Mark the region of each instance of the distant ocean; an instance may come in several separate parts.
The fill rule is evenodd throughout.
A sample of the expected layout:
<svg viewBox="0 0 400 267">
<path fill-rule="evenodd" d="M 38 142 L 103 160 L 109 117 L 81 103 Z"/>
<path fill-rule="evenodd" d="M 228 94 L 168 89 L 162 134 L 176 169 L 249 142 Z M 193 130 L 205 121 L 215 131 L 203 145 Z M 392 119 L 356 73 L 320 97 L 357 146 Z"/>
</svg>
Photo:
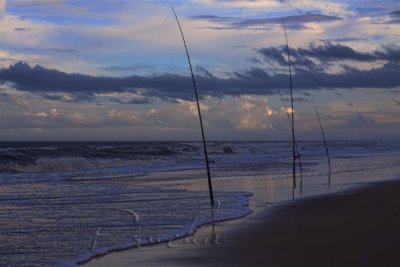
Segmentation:
<svg viewBox="0 0 400 267">
<path fill-rule="evenodd" d="M 114 250 L 166 241 L 193 233 L 201 225 L 211 222 L 208 192 L 187 190 L 162 186 L 166 183 L 203 179 L 206 184 L 203 149 L 200 142 L 1 142 L 0 150 L 0 266 L 73 266 L 78 262 Z M 277 181 L 284 181 L 282 190 L 290 191 L 291 167 L 291 142 L 208 142 L 213 179 L 243 176 L 268 175 Z M 347 181 L 334 181 L 335 175 L 344 172 L 355 172 L 368 169 L 383 169 L 400 164 L 400 142 L 368 141 L 336 141 L 328 143 L 332 160 L 332 172 L 333 186 L 343 186 L 380 180 L 382 177 L 355 178 Z M 327 184 L 327 161 L 323 141 L 302 141 L 299 145 L 303 167 L 304 188 L 318 188 Z M 215 214 L 215 221 L 239 218 L 251 213 L 249 202 L 253 192 L 229 191 L 220 192 L 216 190 L 215 197 L 218 204 Z M 276 201 L 286 200 L 282 195 L 276 194 Z"/>
</svg>

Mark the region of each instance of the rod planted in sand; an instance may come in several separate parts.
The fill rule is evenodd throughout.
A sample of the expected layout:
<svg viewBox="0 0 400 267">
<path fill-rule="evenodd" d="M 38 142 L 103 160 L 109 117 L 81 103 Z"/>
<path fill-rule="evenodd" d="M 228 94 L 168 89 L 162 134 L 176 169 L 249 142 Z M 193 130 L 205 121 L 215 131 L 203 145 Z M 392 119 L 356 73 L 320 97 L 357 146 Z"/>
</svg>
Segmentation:
<svg viewBox="0 0 400 267">
<path fill-rule="evenodd" d="M 297 141 L 298 140 L 294 139 L 295 147 L 299 164 L 300 172 L 300 188 L 302 191 L 303 183 L 303 171 L 301 159 L 299 150 Z M 291 118 L 288 112 L 287 113 L 288 108 L 285 100 L 284 99 L 282 94 L 280 93 L 282 92 L 278 92 L 284 105 L 286 112 L 286 113 L 288 117 L 290 127 L 292 128 L 292 125 Z"/>
<path fill-rule="evenodd" d="M 329 172 L 328 179 L 328 185 L 332 184 L 331 183 L 331 165 L 329 151 L 327 144 L 327 142 L 325 136 L 324 129 L 320 118 L 319 113 L 313 101 L 311 101 L 312 104 L 314 108 L 317 118 L 318 119 L 321 131 L 324 142 L 325 147 L 328 161 Z"/>
<path fill-rule="evenodd" d="M 292 153 L 293 163 L 292 170 L 293 175 L 292 196 L 294 202 L 294 194 L 296 186 L 296 161 L 295 140 L 295 128 L 294 115 L 293 94 L 293 85 L 292 78 L 291 61 L 290 57 L 289 44 L 284 19 L 282 19 L 282 23 L 286 42 L 286 46 L 288 61 L 289 76 L 290 82 L 290 91 L 291 111 L 291 120 L 292 140 Z"/>
<path fill-rule="evenodd" d="M 197 105 L 198 114 L 200 123 L 202 138 L 204 150 L 205 160 L 207 172 L 208 183 L 210 199 L 211 206 L 213 209 L 214 205 L 214 199 L 212 186 L 209 162 L 205 137 L 202 119 L 201 110 L 199 102 L 199 96 L 198 98 L 197 88 L 194 75 L 189 53 L 188 50 L 186 42 L 184 36 L 183 31 L 181 26 L 177 15 L 172 5 L 171 8 L 173 12 L 179 28 L 185 49 L 189 66 L 190 69 L 193 86 L 196 99 Z"/>
</svg>

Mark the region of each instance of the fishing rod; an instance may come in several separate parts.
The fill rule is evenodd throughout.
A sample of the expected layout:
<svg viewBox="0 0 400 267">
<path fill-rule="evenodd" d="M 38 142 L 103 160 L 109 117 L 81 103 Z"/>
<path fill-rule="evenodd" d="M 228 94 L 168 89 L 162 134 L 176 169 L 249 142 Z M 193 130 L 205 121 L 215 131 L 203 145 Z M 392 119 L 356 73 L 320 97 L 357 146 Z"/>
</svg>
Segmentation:
<svg viewBox="0 0 400 267">
<path fill-rule="evenodd" d="M 172 5 L 171 8 L 173 12 L 179 28 L 185 49 L 186 50 L 186 54 L 189 65 L 195 96 L 197 104 L 197 107 L 200 124 L 201 129 L 202 139 L 204 149 L 205 161 L 207 172 L 208 184 L 209 190 L 210 202 L 212 209 L 214 206 L 214 200 L 212 184 L 211 179 L 210 168 L 209 164 L 210 162 L 208 158 L 207 148 L 204 131 L 201 112 L 197 90 L 197 88 L 194 75 L 189 53 L 188 50 L 185 38 L 184 37 L 183 31 L 177 15 Z"/>
<path fill-rule="evenodd" d="M 316 115 L 318 119 L 322 135 L 324 142 L 325 147 L 328 161 L 329 172 L 328 181 L 328 185 L 330 185 L 331 181 L 331 165 L 329 151 L 327 144 L 323 127 L 319 114 L 319 113 L 313 101 L 311 101 L 312 104 L 314 108 Z"/>
<path fill-rule="evenodd" d="M 304 187 L 303 186 L 303 171 L 301 159 L 299 150 L 297 141 L 298 140 L 294 139 L 297 156 L 299 162 L 300 174 L 300 188 Z M 282 92 L 278 92 L 284 105 L 286 111 L 288 110 L 288 108 L 285 100 L 284 99 L 282 94 L 280 93 Z M 288 112 L 286 112 L 287 115 L 289 122 L 291 128 L 292 126 L 291 118 Z"/>
<path fill-rule="evenodd" d="M 282 19 L 282 24 L 283 26 L 286 43 L 286 47 L 288 60 L 289 76 L 290 80 L 290 91 L 291 111 L 291 120 L 292 140 L 292 149 L 293 167 L 292 165 L 293 172 L 292 170 L 293 175 L 292 196 L 294 202 L 294 194 L 296 186 L 296 161 L 295 140 L 295 128 L 294 115 L 293 94 L 293 88 L 292 75 L 291 64 L 289 46 L 287 34 L 284 19 Z"/>
</svg>

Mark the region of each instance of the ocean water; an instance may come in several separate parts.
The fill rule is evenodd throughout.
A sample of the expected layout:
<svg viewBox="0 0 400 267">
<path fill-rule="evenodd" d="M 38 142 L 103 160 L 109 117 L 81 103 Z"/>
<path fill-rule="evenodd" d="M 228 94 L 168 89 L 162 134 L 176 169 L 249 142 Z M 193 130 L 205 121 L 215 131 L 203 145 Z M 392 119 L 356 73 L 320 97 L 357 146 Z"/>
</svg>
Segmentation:
<svg viewBox="0 0 400 267">
<path fill-rule="evenodd" d="M 215 190 L 217 205 L 212 218 L 208 192 L 200 190 L 191 191 L 181 187 L 164 187 L 166 183 L 178 183 L 183 180 L 190 185 L 191 181 L 205 180 L 204 159 L 201 143 L 195 142 L 50 142 L 24 143 L 0 142 L 0 266 L 73 266 L 94 256 L 125 248 L 142 246 L 171 240 L 193 233 L 199 226 L 212 222 L 240 218 L 252 212 L 249 205 L 252 194 L 251 190 Z M 213 180 L 231 177 L 265 175 L 281 186 L 281 192 L 290 192 L 291 166 L 291 142 L 208 142 Z M 385 169 L 400 165 L 400 142 L 354 141 L 328 142 L 332 164 L 332 177 L 339 177 L 332 183 L 339 187 L 380 180 L 384 177 L 358 177 L 341 179 L 340 173 L 356 173 L 360 171 Z M 323 142 L 305 141 L 299 143 L 303 169 L 304 188 L 319 188 L 327 183 L 327 161 Z M 291 194 L 275 193 L 271 201 L 285 201 Z"/>
</svg>

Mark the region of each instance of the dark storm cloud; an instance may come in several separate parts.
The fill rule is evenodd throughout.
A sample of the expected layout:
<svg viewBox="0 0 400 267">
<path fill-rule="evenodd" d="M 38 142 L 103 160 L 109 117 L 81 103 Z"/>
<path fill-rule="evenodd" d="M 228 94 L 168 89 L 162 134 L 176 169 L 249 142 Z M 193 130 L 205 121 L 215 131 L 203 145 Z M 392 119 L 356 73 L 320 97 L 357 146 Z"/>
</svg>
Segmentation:
<svg viewBox="0 0 400 267">
<path fill-rule="evenodd" d="M 269 62 L 275 61 L 276 62 L 282 65 L 286 65 L 287 64 L 287 60 L 286 50 L 285 52 L 286 47 L 284 46 L 281 46 L 277 47 L 261 48 L 259 51 L 259 53 L 263 55 L 265 60 Z M 294 56 L 293 49 L 292 50 L 293 55 L 291 56 Z"/>
<path fill-rule="evenodd" d="M 118 92 L 129 92 L 138 93 L 144 98 L 130 103 L 142 104 L 151 103 L 151 98 L 158 98 L 164 101 L 173 102 L 177 99 L 193 100 L 194 97 L 190 78 L 185 76 L 166 74 L 150 76 L 131 76 L 123 78 L 105 77 L 96 77 L 78 74 L 70 74 L 37 66 L 33 68 L 24 63 L 18 63 L 8 68 L 0 71 L 0 81 L 12 83 L 16 89 L 44 95 L 48 98 L 63 101 L 64 97 L 57 96 L 57 93 L 65 93 L 73 96 L 64 101 L 91 101 L 96 94 Z M 332 74 L 307 70 L 297 70 L 293 77 L 294 87 L 299 90 L 307 90 L 327 88 L 392 88 L 400 85 L 399 69 L 400 65 L 395 63 L 389 63 L 379 68 L 368 70 L 361 70 L 345 67 L 345 73 Z M 229 78 L 224 79 L 213 76 L 196 76 L 200 95 L 208 95 L 216 97 L 222 97 L 226 95 L 236 96 L 246 94 L 264 95 L 273 94 L 278 90 L 289 88 L 289 80 L 287 74 L 279 74 L 271 75 L 259 68 L 254 68 L 249 70 L 235 73 Z"/>
<path fill-rule="evenodd" d="M 319 58 L 323 60 L 331 61 L 340 60 L 348 60 L 365 61 L 388 60 L 392 61 L 399 62 L 400 56 L 400 47 L 383 47 L 383 51 L 363 52 L 359 52 L 348 46 L 343 45 L 339 44 L 335 44 L 328 42 L 324 42 L 326 43 L 316 45 L 312 43 L 307 49 L 299 48 L 297 51 L 298 55 L 301 55 Z"/>
<path fill-rule="evenodd" d="M 382 51 L 362 52 L 357 51 L 350 47 L 340 44 L 336 44 L 329 42 L 324 42 L 317 44 L 311 44 L 306 48 L 290 49 L 291 59 L 294 63 L 294 68 L 303 68 L 315 71 L 322 71 L 325 64 L 341 60 L 350 60 L 364 62 L 371 62 L 379 60 L 385 60 L 392 62 L 400 63 L 400 47 L 391 46 L 383 47 Z M 259 49 L 259 53 L 263 56 L 263 60 L 270 63 L 275 62 L 281 65 L 287 65 L 286 46 L 280 46 L 278 47 L 272 47 Z M 316 64 L 312 59 L 321 61 L 322 65 Z"/>
<path fill-rule="evenodd" d="M 297 57 L 304 56 L 314 57 L 319 59 L 328 61 L 343 60 L 371 61 L 379 60 L 384 55 L 379 55 L 368 53 L 364 53 L 356 51 L 350 47 L 344 45 L 327 42 L 327 43 L 320 44 L 316 45 L 312 44 L 306 49 L 302 48 L 297 49 L 296 53 L 295 53 Z"/>
<path fill-rule="evenodd" d="M 286 46 L 278 46 L 280 47 L 275 47 L 263 48 L 259 50 L 259 53 L 263 55 L 263 60 L 269 63 L 275 62 L 283 66 L 288 65 L 287 56 L 287 50 Z M 318 71 L 322 71 L 323 69 L 322 67 L 313 62 L 310 58 L 306 56 L 300 55 L 299 51 L 295 49 L 290 49 L 291 60 L 295 62 L 295 68 L 305 68 L 309 70 Z"/>
<path fill-rule="evenodd" d="M 389 14 L 390 20 L 386 23 L 393 24 L 400 24 L 400 11 L 394 11 L 396 12 L 392 12 Z"/>
<path fill-rule="evenodd" d="M 196 72 L 202 75 L 203 76 L 210 78 L 215 78 L 213 74 L 206 69 L 200 66 L 196 66 Z"/>
<path fill-rule="evenodd" d="M 25 63 L 20 62 L 4 70 L 0 71 L 0 80 L 14 82 L 17 89 L 24 91 L 39 92 L 63 92 L 77 94 L 88 95 L 98 93 L 121 92 L 137 92 L 138 89 L 145 89 L 148 93 L 158 97 L 174 95 L 174 97 L 179 98 L 186 99 L 187 95 L 186 88 L 191 84 L 188 77 L 171 74 L 165 74 L 154 76 L 132 76 L 123 78 L 103 77 L 97 77 L 79 74 L 69 74 L 55 70 L 44 68 L 40 66 L 31 67 Z"/>
<path fill-rule="evenodd" d="M 366 71 L 354 69 L 347 67 L 345 73 L 335 74 L 331 74 L 306 70 L 299 70 L 293 75 L 294 87 L 300 89 L 336 88 L 355 88 L 359 87 L 370 88 L 390 88 L 400 85 L 400 78 L 398 74 L 400 68 L 399 64 L 388 63 L 382 67 Z M 267 89 L 288 87 L 288 79 L 287 75 L 281 74 L 270 76 L 259 69 L 254 69 L 239 76 L 239 80 L 243 85 L 247 84 L 248 88 L 255 88 L 259 85 L 263 84 Z"/>
</svg>

